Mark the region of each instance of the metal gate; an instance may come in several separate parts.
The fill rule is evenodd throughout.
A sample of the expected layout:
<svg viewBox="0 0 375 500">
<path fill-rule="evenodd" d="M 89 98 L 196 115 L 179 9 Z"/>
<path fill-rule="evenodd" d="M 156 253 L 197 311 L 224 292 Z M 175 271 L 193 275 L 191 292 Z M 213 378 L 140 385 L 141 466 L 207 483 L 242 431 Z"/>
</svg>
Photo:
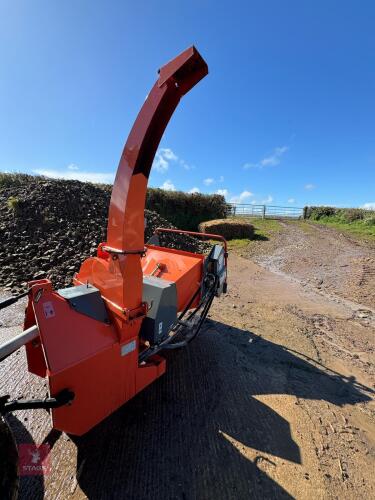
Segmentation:
<svg viewBox="0 0 375 500">
<path fill-rule="evenodd" d="M 227 216 L 243 216 L 267 218 L 285 218 L 300 219 L 304 218 L 304 208 L 296 207 L 286 207 L 267 205 L 239 204 L 241 203 L 227 203 Z"/>
</svg>

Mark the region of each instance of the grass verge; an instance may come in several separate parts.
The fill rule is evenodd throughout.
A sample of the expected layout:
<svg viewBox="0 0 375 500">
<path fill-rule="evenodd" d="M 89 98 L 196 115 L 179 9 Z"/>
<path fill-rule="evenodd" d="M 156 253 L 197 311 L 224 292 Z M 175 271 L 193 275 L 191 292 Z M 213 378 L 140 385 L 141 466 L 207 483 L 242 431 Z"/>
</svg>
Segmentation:
<svg viewBox="0 0 375 500">
<path fill-rule="evenodd" d="M 350 222 L 343 221 L 340 217 L 336 216 L 326 216 L 322 217 L 317 221 L 310 220 L 311 223 L 321 225 L 329 226 L 344 232 L 361 239 L 368 241 L 375 242 L 375 224 L 369 223 L 365 220 L 357 220 Z"/>
<path fill-rule="evenodd" d="M 261 241 L 267 241 L 271 239 L 275 234 L 280 232 L 283 229 L 278 220 L 246 217 L 236 217 L 236 220 L 243 221 L 252 224 L 254 227 L 254 236 L 252 240 L 246 239 L 235 239 L 228 241 L 228 246 L 229 250 L 235 250 L 239 251 L 244 250 L 249 247 L 256 244 Z"/>
</svg>

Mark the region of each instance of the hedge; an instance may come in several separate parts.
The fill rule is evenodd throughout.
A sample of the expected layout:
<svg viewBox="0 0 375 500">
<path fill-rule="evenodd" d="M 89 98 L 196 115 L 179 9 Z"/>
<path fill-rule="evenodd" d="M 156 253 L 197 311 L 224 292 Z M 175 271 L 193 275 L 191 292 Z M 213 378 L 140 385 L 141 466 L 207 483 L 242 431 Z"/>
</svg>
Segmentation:
<svg viewBox="0 0 375 500">
<path fill-rule="evenodd" d="M 324 219 L 328 217 L 334 217 L 342 222 L 349 223 L 360 220 L 364 221 L 373 220 L 375 216 L 375 211 L 365 209 L 355 208 L 339 208 L 327 206 L 312 206 L 308 207 L 305 207 L 305 211 L 306 217 L 313 220 L 317 220 Z"/>
<path fill-rule="evenodd" d="M 304 208 L 305 218 L 309 219 L 318 220 L 323 217 L 327 216 L 331 216 L 336 214 L 336 210 L 334 207 L 326 206 L 309 206 Z"/>
<path fill-rule="evenodd" d="M 197 193 L 191 194 L 178 191 L 168 191 L 157 188 L 150 188 L 147 190 L 146 203 L 146 208 L 155 211 L 161 216 L 168 220 L 175 226 L 180 229 L 197 231 L 200 222 L 216 219 L 226 218 L 227 208 L 224 196 L 215 194 L 209 195 Z"/>
</svg>

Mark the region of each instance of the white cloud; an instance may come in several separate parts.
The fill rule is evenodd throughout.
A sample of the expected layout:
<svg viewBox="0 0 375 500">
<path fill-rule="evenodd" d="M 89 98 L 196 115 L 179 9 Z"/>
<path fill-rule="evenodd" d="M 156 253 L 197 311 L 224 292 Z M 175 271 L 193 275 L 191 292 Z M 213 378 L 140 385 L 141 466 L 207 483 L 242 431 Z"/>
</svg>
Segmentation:
<svg viewBox="0 0 375 500">
<path fill-rule="evenodd" d="M 168 171 L 169 167 L 169 163 L 166 158 L 165 158 L 161 152 L 157 151 L 156 155 L 155 156 L 153 164 L 153 168 L 158 172 L 161 173 L 165 173 Z"/>
<path fill-rule="evenodd" d="M 208 186 L 214 183 L 214 179 L 212 178 L 208 178 L 204 179 L 203 183 L 207 186 Z"/>
<path fill-rule="evenodd" d="M 217 194 L 224 196 L 226 198 L 228 197 L 229 191 L 226 189 L 219 189 L 216 191 L 216 195 Z"/>
<path fill-rule="evenodd" d="M 72 163 L 73 164 L 69 164 L 67 168 L 69 169 L 67 170 L 71 170 L 74 171 L 79 170 L 79 168 L 76 164 Z"/>
<path fill-rule="evenodd" d="M 243 191 L 240 195 L 240 197 L 243 201 L 244 200 L 248 198 L 253 196 L 253 193 L 249 191 L 245 191 L 247 190 Z"/>
<path fill-rule="evenodd" d="M 169 148 L 162 148 L 159 150 L 159 154 L 161 154 L 166 160 L 173 161 L 177 161 L 178 159 L 177 155 Z"/>
<path fill-rule="evenodd" d="M 191 194 L 200 193 L 200 189 L 197 187 L 193 187 L 192 189 L 187 192 Z"/>
<path fill-rule="evenodd" d="M 361 208 L 367 209 L 370 210 L 375 210 L 375 201 L 373 202 L 368 202 L 362 205 Z"/>
<path fill-rule="evenodd" d="M 67 170 L 45 169 L 34 169 L 33 173 L 47 177 L 54 178 L 59 179 L 57 178 L 72 180 L 78 180 L 83 182 L 102 183 L 113 183 L 115 175 L 115 172 L 109 173 L 81 171 L 78 172 L 67 167 Z"/>
<path fill-rule="evenodd" d="M 222 183 L 220 182 L 224 182 L 224 176 L 221 175 L 219 178 L 219 182 Z"/>
<path fill-rule="evenodd" d="M 157 152 L 152 166 L 158 173 L 165 174 L 169 169 L 171 163 L 177 163 L 182 166 L 186 170 L 190 170 L 194 168 L 194 166 L 190 165 L 183 159 L 178 157 L 175 153 L 171 148 L 160 148 Z"/>
<path fill-rule="evenodd" d="M 238 196 L 233 196 L 230 201 L 233 203 L 245 203 L 249 198 L 253 196 L 253 193 L 249 191 L 245 190 Z"/>
<path fill-rule="evenodd" d="M 273 201 L 273 197 L 270 195 L 268 195 L 268 197 L 262 200 L 262 204 L 272 203 L 271 202 Z"/>
<path fill-rule="evenodd" d="M 153 167 L 157 172 L 161 173 L 165 173 L 168 171 L 170 162 L 175 162 L 178 160 L 178 156 L 169 148 L 160 148 L 157 152 L 153 163 Z"/>
<path fill-rule="evenodd" d="M 308 190 L 312 190 L 316 188 L 316 185 L 312 184 L 313 183 L 309 183 L 305 185 L 304 188 L 304 189 Z"/>
<path fill-rule="evenodd" d="M 294 198 L 290 198 L 286 201 L 291 204 L 295 203 L 295 199 Z"/>
<path fill-rule="evenodd" d="M 167 180 L 159 187 L 162 189 L 169 191 L 174 191 L 176 190 L 174 184 L 170 181 L 172 180 Z"/>
<path fill-rule="evenodd" d="M 261 168 L 270 166 L 274 166 L 279 164 L 281 160 L 281 157 L 289 150 L 289 146 L 282 146 L 280 147 L 276 147 L 273 151 L 269 156 L 265 157 L 258 162 L 256 163 L 245 163 L 243 166 L 244 169 L 255 168 Z"/>
</svg>

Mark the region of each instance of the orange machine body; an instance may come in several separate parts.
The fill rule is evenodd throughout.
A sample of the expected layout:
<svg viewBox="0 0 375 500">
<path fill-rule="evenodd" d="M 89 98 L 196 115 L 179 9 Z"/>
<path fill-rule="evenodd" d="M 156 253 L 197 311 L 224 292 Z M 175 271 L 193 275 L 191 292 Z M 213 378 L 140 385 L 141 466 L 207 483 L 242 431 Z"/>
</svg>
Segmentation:
<svg viewBox="0 0 375 500">
<path fill-rule="evenodd" d="M 107 242 L 99 245 L 97 255 L 84 261 L 74 280 L 74 286 L 89 284 L 98 289 L 105 305 L 109 321 L 101 322 L 75 310 L 74 306 L 53 289 L 49 280 L 40 280 L 29 283 L 31 291 L 25 321 L 25 329 L 37 323 L 40 337 L 26 345 L 29 370 L 37 375 L 48 377 L 50 393 L 53 397 L 65 388 L 75 393 L 71 404 L 51 410 L 53 427 L 77 435 L 83 434 L 165 372 L 165 359 L 156 354 L 140 364 L 139 355 L 144 346 L 140 336 L 140 330 L 149 306 L 142 299 L 143 275 L 155 275 L 176 284 L 178 305 L 178 310 L 184 309 L 202 284 L 204 256 L 150 245 L 144 247 L 144 208 L 148 178 L 154 156 L 165 128 L 179 101 L 208 71 L 207 66 L 195 48 L 191 47 L 160 69 L 158 79 L 146 99 L 129 135 L 120 160 L 110 202 L 107 235 Z"/>
<path fill-rule="evenodd" d="M 72 434 L 81 435 L 114 411 L 150 383 L 165 372 L 165 360 L 157 355 L 141 366 L 138 362 L 139 338 L 134 333 L 138 320 L 124 321 L 122 327 L 130 333 L 121 343 L 116 327 L 112 324 L 104 324 L 74 311 L 64 298 L 52 289 L 51 284 L 38 282 L 32 285 L 32 295 L 33 307 L 41 338 L 27 347 L 29 370 L 34 373 L 47 376 L 51 395 L 55 395 L 65 388 L 69 388 L 75 395 L 73 402 L 69 405 L 51 410 L 52 422 L 53 427 Z M 43 290 L 40 299 L 35 303 L 39 290 Z M 41 350 L 43 356 L 38 356 Z"/>
<path fill-rule="evenodd" d="M 66 387 L 75 393 L 73 404 L 51 410 L 53 427 L 72 434 L 81 435 L 106 417 L 165 372 L 166 366 L 165 359 L 157 354 L 142 364 L 137 363 L 142 343 L 139 337 L 139 330 L 149 304 L 141 304 L 137 310 L 128 310 L 111 301 L 106 301 L 110 322 L 106 324 L 79 313 L 55 290 L 47 279 L 29 283 L 30 287 L 28 325 L 37 322 L 41 338 L 27 345 L 29 372 L 48 377 L 51 394 L 57 394 Z M 148 245 L 142 261 L 143 274 L 161 277 L 176 284 L 179 312 L 186 307 L 194 293 L 201 286 L 204 255 Z M 97 279 L 92 284 L 99 288 L 104 299 L 108 282 L 105 278 L 111 266 L 111 257 L 99 247 L 98 254 L 102 256 L 87 259 L 73 280 L 77 286 L 90 280 L 94 274 Z M 120 286 L 121 280 L 116 274 L 111 283 L 112 287 Z M 199 299 L 199 294 L 191 306 L 195 305 Z"/>
<path fill-rule="evenodd" d="M 166 248 L 147 245 L 147 251 L 145 255 L 142 259 L 142 269 L 144 275 L 154 275 L 164 279 L 175 283 L 177 290 L 177 307 L 179 312 L 183 310 L 188 304 L 195 291 L 201 287 L 204 256 L 203 255 Z M 192 308 L 199 302 L 199 294 L 191 306 Z"/>
</svg>

